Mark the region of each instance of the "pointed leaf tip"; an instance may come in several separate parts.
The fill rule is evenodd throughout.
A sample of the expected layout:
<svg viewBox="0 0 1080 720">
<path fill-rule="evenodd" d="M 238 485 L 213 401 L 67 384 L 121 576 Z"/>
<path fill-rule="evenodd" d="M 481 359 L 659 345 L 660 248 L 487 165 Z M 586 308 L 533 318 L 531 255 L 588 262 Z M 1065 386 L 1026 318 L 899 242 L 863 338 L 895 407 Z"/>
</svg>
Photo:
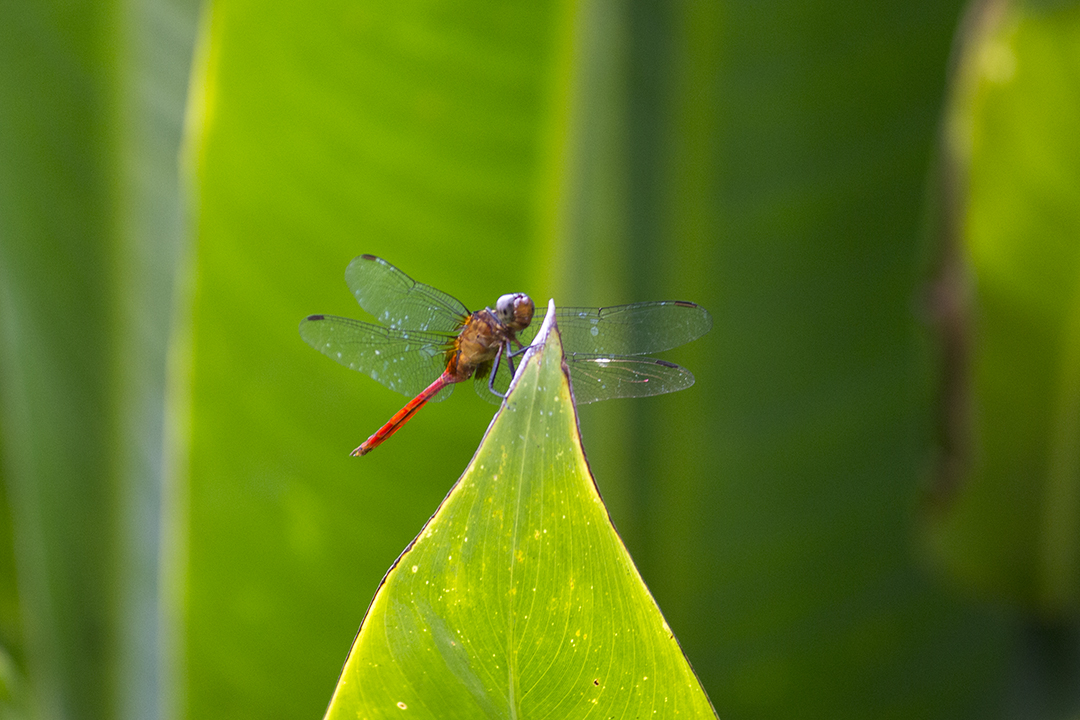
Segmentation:
<svg viewBox="0 0 1080 720">
<path fill-rule="evenodd" d="M 716 717 L 713 709 L 609 519 L 582 452 L 554 311 L 550 312 L 522 362 L 510 392 L 471 463 L 432 518 L 386 576 L 357 635 L 327 713 L 328 718 L 631 717 L 671 718 Z"/>
</svg>

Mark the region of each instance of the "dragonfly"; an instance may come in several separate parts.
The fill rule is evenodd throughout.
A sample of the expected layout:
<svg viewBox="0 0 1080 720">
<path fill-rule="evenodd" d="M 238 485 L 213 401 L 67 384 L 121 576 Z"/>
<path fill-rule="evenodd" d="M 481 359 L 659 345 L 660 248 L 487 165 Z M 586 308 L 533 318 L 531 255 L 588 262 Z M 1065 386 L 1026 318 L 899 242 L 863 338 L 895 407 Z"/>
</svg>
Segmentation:
<svg viewBox="0 0 1080 720">
<path fill-rule="evenodd" d="M 361 255 L 348 264 L 345 281 L 361 307 L 378 321 L 373 323 L 330 315 L 312 314 L 300 322 L 299 333 L 305 342 L 332 359 L 412 399 L 385 424 L 350 454 L 360 457 L 375 449 L 407 423 L 426 403 L 446 399 L 456 384 L 473 378 L 479 396 L 497 404 L 502 402 L 514 373 L 514 356 L 533 339 L 547 310 L 537 308 L 526 293 L 503 294 L 492 307 L 471 313 L 462 302 L 443 291 L 416 281 L 386 261 L 372 255 Z M 708 311 L 696 304 L 684 301 L 657 301 L 597 308 L 556 307 L 556 320 L 563 343 L 576 405 L 616 398 L 651 396 L 686 389 L 694 383 L 693 373 L 677 364 L 645 356 L 687 343 L 707 333 L 713 324 Z"/>
</svg>

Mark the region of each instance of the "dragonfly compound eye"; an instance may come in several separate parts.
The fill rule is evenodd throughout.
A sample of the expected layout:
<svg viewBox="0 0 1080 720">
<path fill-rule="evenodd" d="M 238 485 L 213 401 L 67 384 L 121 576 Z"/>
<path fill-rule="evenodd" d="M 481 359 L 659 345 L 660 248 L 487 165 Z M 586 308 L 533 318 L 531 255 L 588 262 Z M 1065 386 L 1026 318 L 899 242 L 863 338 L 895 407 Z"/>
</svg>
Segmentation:
<svg viewBox="0 0 1080 720">
<path fill-rule="evenodd" d="M 516 294 L 506 294 L 499 297 L 495 306 L 495 312 L 501 322 L 506 323 L 512 321 L 514 314 L 514 309 Z"/>
<path fill-rule="evenodd" d="M 520 293 L 515 295 L 514 308 L 514 325 L 517 330 L 522 330 L 529 326 L 533 317 L 535 308 L 533 302 L 529 296 Z"/>
<path fill-rule="evenodd" d="M 502 295 L 496 303 L 496 313 L 501 323 L 511 326 L 516 331 L 520 331 L 529 325 L 534 313 L 534 305 L 532 299 L 522 293 Z"/>
</svg>

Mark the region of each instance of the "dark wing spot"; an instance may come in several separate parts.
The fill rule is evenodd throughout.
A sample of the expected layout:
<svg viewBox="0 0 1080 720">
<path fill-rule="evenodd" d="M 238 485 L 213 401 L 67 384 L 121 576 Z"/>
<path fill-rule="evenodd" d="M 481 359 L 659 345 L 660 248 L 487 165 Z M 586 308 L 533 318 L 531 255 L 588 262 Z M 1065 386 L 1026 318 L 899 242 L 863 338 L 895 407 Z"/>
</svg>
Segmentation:
<svg viewBox="0 0 1080 720">
<path fill-rule="evenodd" d="M 371 261 L 378 261 L 376 260 L 380 259 L 373 255 L 369 254 L 364 254 L 360 256 L 363 259 Z"/>
<path fill-rule="evenodd" d="M 309 321 L 320 321 L 325 319 L 325 316 L 321 314 L 311 315 L 306 318 Z"/>
<path fill-rule="evenodd" d="M 695 303 L 687 301 L 673 301 L 673 304 L 677 306 L 688 307 L 693 308 L 700 307 Z"/>
<path fill-rule="evenodd" d="M 679 366 L 673 363 L 664 360 L 656 359 L 655 358 L 654 362 L 659 365 L 671 368 L 679 368 Z"/>
</svg>

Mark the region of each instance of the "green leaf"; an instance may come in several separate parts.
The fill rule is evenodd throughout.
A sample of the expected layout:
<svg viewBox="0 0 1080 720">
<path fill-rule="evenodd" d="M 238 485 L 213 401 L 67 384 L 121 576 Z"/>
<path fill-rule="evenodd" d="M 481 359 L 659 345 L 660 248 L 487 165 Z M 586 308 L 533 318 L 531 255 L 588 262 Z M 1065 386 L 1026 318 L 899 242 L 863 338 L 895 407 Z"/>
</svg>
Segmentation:
<svg viewBox="0 0 1080 720">
<path fill-rule="evenodd" d="M 0 666 L 0 684 L 9 670 L 18 677 L 19 702 L 47 717 L 153 718 L 162 711 L 169 693 L 162 668 L 169 640 L 160 616 L 159 570 L 164 462 L 165 355 L 174 305 L 173 278 L 186 239 L 177 162 L 197 0 L 45 1 L 7 6 L 0 28 L 0 438 L 4 488 L 0 495 Z"/>
<path fill-rule="evenodd" d="M 459 718 L 492 717 L 716 717 L 711 705 L 614 528 L 601 499 L 584 454 L 558 334 L 547 329 L 543 328 L 511 391 L 468 468 L 432 518 L 387 575 L 372 602 L 344 669 L 326 717 L 403 717 Z"/>
<path fill-rule="evenodd" d="M 113 515 L 109 488 L 110 332 L 108 285 L 112 236 L 109 211 L 115 199 L 108 176 L 112 156 L 106 129 L 111 74 L 99 51 L 104 39 L 95 29 L 106 22 L 112 11 L 105 3 L 76 2 L 59 9 L 59 3 L 30 3 L 6 8 L 0 42 L 0 424 L 3 428 L 4 475 L 11 512 L 21 627 L 4 627 L 23 635 L 25 656 L 15 644 L 13 658 L 25 664 L 31 708 L 54 717 L 90 717 L 108 714 L 112 680 L 108 636 L 114 607 L 106 578 L 115 567 L 110 538 Z"/>
<path fill-rule="evenodd" d="M 183 714 L 196 718 L 316 716 L 324 710 L 369 593 L 465 467 L 493 412 L 470 388 L 427 408 L 387 445 L 361 461 L 347 454 L 402 406 L 404 398 L 310 350 L 295 330 L 301 317 L 322 312 L 355 317 L 359 311 L 342 278 L 349 259 L 366 252 L 385 257 L 416 279 L 448 291 L 475 310 L 509 291 L 533 292 L 525 281 L 530 263 L 502 261 L 505 247 L 525 257 L 534 254 L 532 210 L 543 127 L 550 35 L 559 8 L 553 4 L 404 2 L 379 5 L 333 0 L 306 6 L 243 2 L 215 3 L 207 18 L 200 75 L 193 81 L 193 123 L 189 149 L 197 171 L 198 241 L 189 351 L 190 386 L 177 394 L 191 410 L 179 423 L 191 442 L 175 453 L 186 464 L 187 496 L 183 655 Z"/>
<path fill-rule="evenodd" d="M 1042 614 L 1074 613 L 1080 605 L 1080 309 L 1080 133 L 1080 7 L 1070 4 L 1043 9 L 1021 3 L 973 39 L 967 52 L 953 135 L 970 180 L 963 243 L 972 283 L 970 323 L 970 369 L 950 411 L 961 420 L 953 429 L 952 447 L 959 469 L 947 484 L 943 511 L 935 516 L 930 535 L 937 558 L 968 585 L 1039 609 Z"/>
<path fill-rule="evenodd" d="M 920 339 L 925 187 L 942 105 L 952 35 L 964 2 L 935 0 L 895 3 L 801 1 L 770 3 L 744 1 L 712 3 L 590 3 L 583 6 L 581 63 L 573 69 L 586 83 L 598 69 L 609 70 L 602 88 L 584 87 L 573 116 L 569 180 L 565 183 L 568 226 L 547 269 L 560 302 L 585 305 L 682 296 L 706 306 L 716 320 L 713 332 L 669 358 L 692 369 L 699 381 L 690 391 L 651 400 L 603 403 L 580 411 L 591 466 L 605 481 L 605 498 L 629 548 L 723 718 L 987 717 L 1009 648 L 1008 624 L 943 588 L 910 550 L 918 487 L 925 473 L 933 405 Z"/>
</svg>

